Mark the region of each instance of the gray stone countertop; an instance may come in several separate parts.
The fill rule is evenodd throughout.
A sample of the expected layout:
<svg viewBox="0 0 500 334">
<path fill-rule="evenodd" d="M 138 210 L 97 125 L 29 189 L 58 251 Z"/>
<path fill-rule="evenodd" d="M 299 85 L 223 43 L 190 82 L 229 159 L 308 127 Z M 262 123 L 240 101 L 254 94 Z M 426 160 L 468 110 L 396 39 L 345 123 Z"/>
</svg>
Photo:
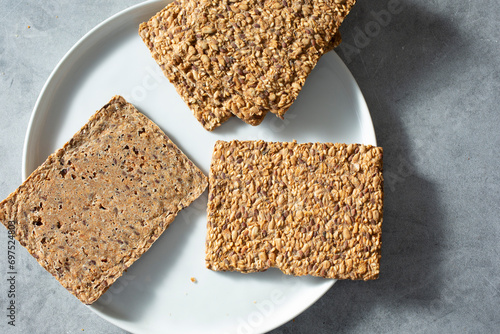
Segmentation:
<svg viewBox="0 0 500 334">
<path fill-rule="evenodd" d="M 381 279 L 371 282 L 340 281 L 309 309 L 271 333 L 498 333 L 500 326 L 500 56 L 498 17 L 500 2 L 484 0 L 469 1 L 359 0 L 341 28 L 343 43 L 336 51 L 347 65 L 363 92 L 372 116 L 379 145 L 384 148 L 385 201 L 381 271 Z M 102 20 L 140 1 L 135 0 L 81 1 L 0 0 L 0 199 L 7 197 L 21 182 L 21 165 L 24 139 L 29 119 L 39 93 L 53 68 L 75 42 Z M 17 250 L 17 304 L 16 327 L 9 326 L 7 316 L 7 232 L 0 228 L 0 333 L 126 333 L 97 316 L 67 292 L 20 246 Z"/>
</svg>

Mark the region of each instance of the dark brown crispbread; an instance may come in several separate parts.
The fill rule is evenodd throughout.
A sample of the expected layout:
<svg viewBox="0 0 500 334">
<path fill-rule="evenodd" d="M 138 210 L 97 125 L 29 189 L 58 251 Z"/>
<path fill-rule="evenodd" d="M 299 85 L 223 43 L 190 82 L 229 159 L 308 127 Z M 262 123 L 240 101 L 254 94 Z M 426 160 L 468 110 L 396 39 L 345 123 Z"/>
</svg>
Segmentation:
<svg viewBox="0 0 500 334">
<path fill-rule="evenodd" d="M 249 272 L 262 271 L 275 266 L 287 274 L 320 276 L 326 278 L 367 280 L 377 278 L 379 274 L 383 204 L 382 148 L 365 145 L 328 144 L 271 143 L 261 141 L 227 142 L 219 141 L 215 144 L 209 178 L 208 227 L 206 245 L 206 266 L 213 270 Z"/>
<path fill-rule="evenodd" d="M 152 121 L 138 111 L 121 97 L 117 96 L 90 118 L 89 122 L 63 147 L 48 157 L 46 161 L 32 173 L 22 185 L 0 204 L 0 221 L 7 227 L 9 222 L 14 222 L 16 239 L 67 289 L 84 303 L 90 304 L 99 298 L 118 277 L 142 255 L 173 221 L 179 210 L 187 206 L 202 194 L 207 185 L 207 178 Z"/>
<path fill-rule="evenodd" d="M 340 43 L 339 26 L 354 4 L 355 0 L 298 1 L 266 0 L 252 0 L 233 3 L 222 0 L 179 0 L 172 3 L 139 27 L 139 33 L 164 72 L 177 73 L 176 77 L 167 75 L 175 86 L 191 85 L 193 90 L 188 95 L 186 89 L 177 89 L 192 109 L 198 120 L 203 119 L 206 130 L 210 130 L 224 122 L 214 110 L 223 115 L 232 113 L 251 125 L 260 125 L 268 110 L 282 117 L 297 97 L 306 79 L 322 55 Z"/>
</svg>

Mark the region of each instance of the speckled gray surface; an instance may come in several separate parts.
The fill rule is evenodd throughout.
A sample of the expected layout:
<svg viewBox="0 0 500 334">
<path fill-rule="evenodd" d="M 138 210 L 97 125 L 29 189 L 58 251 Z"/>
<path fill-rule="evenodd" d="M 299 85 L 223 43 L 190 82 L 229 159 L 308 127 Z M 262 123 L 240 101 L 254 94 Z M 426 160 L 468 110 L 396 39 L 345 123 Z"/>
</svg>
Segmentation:
<svg viewBox="0 0 500 334">
<path fill-rule="evenodd" d="M 344 43 L 336 51 L 348 66 L 360 86 L 370 108 L 379 144 L 385 149 L 385 217 L 383 231 L 381 278 L 373 282 L 339 282 L 309 310 L 271 333 L 436 333 L 494 333 L 500 328 L 500 114 L 500 50 L 497 18 L 500 7 L 498 2 L 485 0 L 469 1 L 436 0 L 430 1 L 360 0 L 342 27 Z M 102 20 L 139 1 L 130 0 L 94 1 L 0 1 L 0 198 L 4 198 L 20 184 L 23 142 L 30 115 L 41 88 L 58 61 L 77 40 Z M 68 293 L 23 250 L 17 248 L 16 327 L 7 325 L 7 232 L 0 228 L 0 333 L 83 333 L 125 333 L 118 328 L 99 318 Z"/>
</svg>

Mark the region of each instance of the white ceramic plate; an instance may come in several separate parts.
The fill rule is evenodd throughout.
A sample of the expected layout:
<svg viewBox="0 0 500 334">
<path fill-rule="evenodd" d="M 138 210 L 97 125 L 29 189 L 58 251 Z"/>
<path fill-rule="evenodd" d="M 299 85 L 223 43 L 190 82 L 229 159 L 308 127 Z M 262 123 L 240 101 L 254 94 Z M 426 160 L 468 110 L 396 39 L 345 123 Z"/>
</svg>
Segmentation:
<svg viewBox="0 0 500 334">
<path fill-rule="evenodd" d="M 96 27 L 80 40 L 65 56 L 51 74 L 38 99 L 31 118 L 25 142 L 23 166 L 23 178 L 28 175 L 87 122 L 88 118 L 115 94 L 122 95 L 161 127 L 167 134 L 204 172 L 208 173 L 213 145 L 216 140 L 247 139 L 261 139 L 270 141 L 335 142 L 377 144 L 369 112 L 357 84 L 346 67 L 334 52 L 325 55 L 311 74 L 298 99 L 287 113 L 284 122 L 270 114 L 260 126 L 252 127 L 234 118 L 212 132 L 205 131 L 192 115 L 173 87 L 164 77 L 137 33 L 138 26 L 166 5 L 166 1 L 152 1 L 134 6 L 112 17 Z M 204 244 L 206 229 L 206 205 L 207 197 L 206 193 L 189 207 L 181 212 L 172 225 L 142 258 L 138 261 L 90 308 L 100 316 L 123 329 L 136 333 L 262 333 L 279 326 L 301 313 L 323 295 L 336 281 L 310 277 L 289 277 L 276 270 L 251 274 L 212 272 L 204 267 Z M 194 284 L 191 277 L 197 278 Z"/>
</svg>

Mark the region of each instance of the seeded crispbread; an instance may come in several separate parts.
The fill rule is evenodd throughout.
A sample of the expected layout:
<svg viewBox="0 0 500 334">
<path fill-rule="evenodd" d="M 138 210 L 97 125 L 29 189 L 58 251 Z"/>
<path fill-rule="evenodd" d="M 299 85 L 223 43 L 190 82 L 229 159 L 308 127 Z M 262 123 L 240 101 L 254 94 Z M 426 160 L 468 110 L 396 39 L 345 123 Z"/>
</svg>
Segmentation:
<svg viewBox="0 0 500 334">
<path fill-rule="evenodd" d="M 186 89 L 177 89 L 207 130 L 212 130 L 227 118 L 218 119 L 219 114 L 226 115 L 232 113 L 252 125 L 260 124 L 269 110 L 281 118 L 297 97 L 307 77 L 321 56 L 340 42 L 338 27 L 354 4 L 354 0 L 341 1 L 337 0 L 301 2 L 297 1 L 268 0 L 262 1 L 254 0 L 231 3 L 221 0 L 180 0 L 172 3 L 139 27 L 139 33 L 163 71 L 178 74 L 174 81 L 172 75 L 167 75 L 175 86 L 191 85 L 195 93 L 186 94 Z"/>
<path fill-rule="evenodd" d="M 84 303 L 91 304 L 100 297 L 117 278 L 143 254 L 171 223 L 179 211 L 200 196 L 207 185 L 207 178 L 152 121 L 138 111 L 121 97 L 117 96 L 90 118 L 89 122 L 67 143 L 52 155 L 28 177 L 26 181 L 6 199 L 0 203 L 0 220 L 6 227 L 11 220 L 15 225 L 15 237 L 37 260 L 48 271 L 68 290 Z"/>
<path fill-rule="evenodd" d="M 379 274 L 383 204 L 382 148 L 367 145 L 319 143 L 298 144 L 294 142 L 286 143 L 271 143 L 260 141 L 217 141 L 214 149 L 209 178 L 209 193 L 206 250 L 206 264 L 209 269 L 220 271 L 256 272 L 276 267 L 288 275 L 311 275 L 339 279 L 376 279 Z"/>
</svg>

